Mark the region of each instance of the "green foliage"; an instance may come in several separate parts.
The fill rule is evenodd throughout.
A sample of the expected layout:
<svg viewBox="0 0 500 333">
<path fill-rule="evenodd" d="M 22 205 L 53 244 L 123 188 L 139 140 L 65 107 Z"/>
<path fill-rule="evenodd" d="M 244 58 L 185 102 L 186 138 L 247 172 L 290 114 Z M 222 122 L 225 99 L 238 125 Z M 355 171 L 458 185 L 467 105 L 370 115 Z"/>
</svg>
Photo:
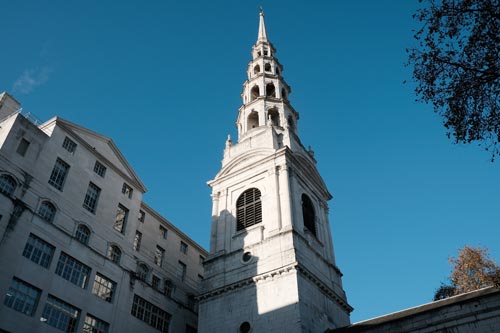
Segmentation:
<svg viewBox="0 0 500 333">
<path fill-rule="evenodd" d="M 453 137 L 456 143 L 466 143 L 477 142 L 492 150 L 492 156 L 499 154 L 500 126 L 500 0 L 418 0 L 425 5 L 412 16 L 422 23 L 422 27 L 413 34 L 418 46 L 407 50 L 409 57 L 408 65 L 413 65 L 413 78 L 417 85 L 415 89 L 417 100 L 432 104 L 435 112 L 442 116 L 449 137 Z"/>
</svg>

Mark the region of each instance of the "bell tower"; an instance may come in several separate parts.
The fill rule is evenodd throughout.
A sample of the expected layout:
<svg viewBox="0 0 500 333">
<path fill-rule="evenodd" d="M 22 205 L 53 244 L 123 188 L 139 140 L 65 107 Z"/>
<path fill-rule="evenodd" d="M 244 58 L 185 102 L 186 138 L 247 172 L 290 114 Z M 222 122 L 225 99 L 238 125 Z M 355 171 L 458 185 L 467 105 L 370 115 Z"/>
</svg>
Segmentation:
<svg viewBox="0 0 500 333">
<path fill-rule="evenodd" d="M 283 67 L 275 56 L 276 50 L 268 38 L 263 14 L 261 10 L 257 40 L 252 49 L 252 59 L 247 66 L 247 77 L 241 95 L 243 103 L 239 109 L 236 124 L 238 131 L 237 143 L 227 138 L 221 169 L 214 179 L 208 182 L 212 189 L 213 206 L 209 256 L 205 262 L 205 275 L 203 291 L 199 298 L 199 332 L 323 332 L 327 329 L 349 325 L 351 308 L 347 302 L 341 281 L 341 273 L 335 262 L 328 215 L 328 202 L 332 197 L 317 170 L 313 152 L 303 146 L 298 136 L 297 125 L 299 115 L 288 101 L 291 89 L 282 76 Z"/>
</svg>

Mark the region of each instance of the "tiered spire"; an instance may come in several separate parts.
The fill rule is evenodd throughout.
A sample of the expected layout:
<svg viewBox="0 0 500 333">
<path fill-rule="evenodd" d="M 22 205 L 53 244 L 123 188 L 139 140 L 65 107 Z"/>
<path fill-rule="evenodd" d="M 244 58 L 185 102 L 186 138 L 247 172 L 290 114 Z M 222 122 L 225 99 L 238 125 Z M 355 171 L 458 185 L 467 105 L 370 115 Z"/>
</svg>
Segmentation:
<svg viewBox="0 0 500 333">
<path fill-rule="evenodd" d="M 259 22 L 258 37 L 256 42 L 252 49 L 252 59 L 249 64 L 247 70 L 248 79 L 243 85 L 242 98 L 243 104 L 239 111 L 237 123 L 239 139 L 246 137 L 252 129 L 264 126 L 273 126 L 277 129 L 296 133 L 295 125 L 298 118 L 298 114 L 293 109 L 288 101 L 288 96 L 291 90 L 281 75 L 283 68 L 275 56 L 276 50 L 268 38 L 262 7 L 259 14 Z"/>
</svg>

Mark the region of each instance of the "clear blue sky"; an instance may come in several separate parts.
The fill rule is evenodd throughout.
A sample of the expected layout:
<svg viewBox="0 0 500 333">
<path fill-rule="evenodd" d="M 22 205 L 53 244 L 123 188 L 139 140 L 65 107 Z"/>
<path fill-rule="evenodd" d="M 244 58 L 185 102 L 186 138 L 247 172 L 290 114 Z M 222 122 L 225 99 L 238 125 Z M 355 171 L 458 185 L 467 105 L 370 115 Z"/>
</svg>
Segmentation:
<svg viewBox="0 0 500 333">
<path fill-rule="evenodd" d="M 330 204 L 330 216 L 337 262 L 344 274 L 343 280 L 349 301 L 356 310 L 351 314 L 353 322 L 414 306 L 431 301 L 434 291 L 451 271 L 446 259 L 465 244 L 488 246 L 493 258 L 500 259 L 500 160 L 491 164 L 489 154 L 476 146 L 453 145 L 446 137 L 441 121 L 428 106 L 416 103 L 411 84 L 403 84 L 410 76 L 410 70 L 404 67 L 406 47 L 412 45 L 412 31 L 417 25 L 411 18 L 418 1 L 243 1 L 210 1 L 1 1 L 0 91 L 10 91 L 23 105 L 24 109 L 45 120 L 57 115 L 113 138 L 148 188 L 144 200 L 202 245 L 208 247 L 211 206 L 210 190 L 206 183 L 218 172 L 227 133 L 236 134 L 234 123 L 241 103 L 240 94 L 252 45 L 257 37 L 259 4 L 264 6 L 268 34 L 278 51 L 277 56 L 285 68 L 283 75 L 292 88 L 290 100 L 301 116 L 298 124 L 301 140 L 315 150 L 319 169 L 334 197 Z"/>
</svg>

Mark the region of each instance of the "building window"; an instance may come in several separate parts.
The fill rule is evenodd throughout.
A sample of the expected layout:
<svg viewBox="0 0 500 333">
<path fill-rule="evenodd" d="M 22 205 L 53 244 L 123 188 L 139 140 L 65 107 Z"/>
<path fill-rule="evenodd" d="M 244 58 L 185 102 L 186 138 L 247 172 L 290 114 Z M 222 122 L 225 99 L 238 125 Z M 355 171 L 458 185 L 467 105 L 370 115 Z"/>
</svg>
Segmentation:
<svg viewBox="0 0 500 333">
<path fill-rule="evenodd" d="M 139 263 L 137 267 L 137 277 L 138 279 L 146 282 L 148 278 L 149 273 L 149 269 L 148 268 L 145 264 L 141 263 Z"/>
<path fill-rule="evenodd" d="M 264 70 L 267 72 L 271 72 L 271 65 L 270 63 L 266 63 L 264 67 Z"/>
<path fill-rule="evenodd" d="M 178 261 L 178 268 L 177 275 L 180 280 L 184 281 L 186 277 L 186 274 L 187 268 L 186 264 L 180 261 Z"/>
<path fill-rule="evenodd" d="M 43 201 L 40 205 L 38 212 L 38 215 L 44 220 L 50 223 L 52 223 L 54 219 L 56 211 L 56 209 L 54 205 L 48 201 Z"/>
<path fill-rule="evenodd" d="M 158 290 L 160 290 L 161 279 L 157 276 L 156 275 L 152 275 L 152 285 L 153 289 Z"/>
<path fill-rule="evenodd" d="M 46 322 L 47 324 L 65 332 L 76 332 L 77 327 L 80 313 L 80 310 L 73 306 L 61 300 L 50 295 L 48 295 L 44 310 L 43 311 L 41 321 Z"/>
<path fill-rule="evenodd" d="M 29 235 L 29 236 L 23 252 L 23 256 L 27 258 L 45 268 L 49 268 L 55 249 L 56 248 L 38 237 L 32 234 Z"/>
<path fill-rule="evenodd" d="M 167 239 L 168 230 L 164 227 L 160 225 L 159 228 L 160 234 L 163 239 Z"/>
<path fill-rule="evenodd" d="M 30 144 L 30 142 L 23 138 L 20 141 L 18 146 L 16 150 L 17 153 L 22 156 L 26 156 L 25 155 Z"/>
<path fill-rule="evenodd" d="M 251 226 L 262 222 L 262 216 L 261 193 L 257 188 L 251 188 L 242 193 L 238 199 L 236 204 L 237 208 L 237 231 L 242 230 Z"/>
<path fill-rule="evenodd" d="M 254 128 L 259 127 L 259 117 L 257 112 L 256 111 L 252 111 L 248 116 L 247 121 L 247 130 L 250 130 Z"/>
<path fill-rule="evenodd" d="M 63 186 L 68 173 L 70 167 L 67 163 L 62 160 L 58 158 L 54 166 L 49 179 L 48 183 L 57 189 L 61 191 L 62 191 Z"/>
<path fill-rule="evenodd" d="M 0 177 L 0 192 L 6 195 L 11 195 L 13 194 L 16 187 L 16 182 L 12 176 L 4 174 L 3 173 Z"/>
<path fill-rule="evenodd" d="M 188 249 L 188 245 L 182 241 L 180 243 L 180 251 L 185 254 L 187 254 Z"/>
<path fill-rule="evenodd" d="M 315 214 L 313 204 L 311 200 L 306 194 L 302 194 L 302 206 L 303 220 L 305 228 L 309 231 L 316 237 Z"/>
<path fill-rule="evenodd" d="M 68 152 L 73 153 L 75 152 L 77 145 L 76 143 L 67 137 L 65 137 L 62 147 L 68 151 Z"/>
<path fill-rule="evenodd" d="M 200 255 L 199 258 L 199 264 L 202 265 L 204 264 L 205 258 L 204 257 Z"/>
<path fill-rule="evenodd" d="M 169 297 L 171 297 L 175 287 L 172 281 L 170 280 L 165 280 L 164 285 L 164 294 Z"/>
<path fill-rule="evenodd" d="M 266 96 L 271 97 L 276 97 L 276 92 L 275 85 L 271 82 L 266 85 Z"/>
<path fill-rule="evenodd" d="M 103 177 L 105 176 L 106 170 L 107 168 L 102 164 L 98 161 L 96 161 L 94 167 L 94 172 L 100 176 Z"/>
<path fill-rule="evenodd" d="M 133 247 L 133 248 L 135 251 L 139 251 L 140 249 L 142 237 L 142 233 L 138 231 L 137 230 L 134 238 Z"/>
<path fill-rule="evenodd" d="M 113 262 L 117 264 L 121 263 L 120 262 L 122 252 L 121 251 L 116 245 L 110 245 L 108 248 L 108 250 L 107 257 Z"/>
<path fill-rule="evenodd" d="M 61 252 L 55 273 L 70 282 L 80 287 L 81 288 L 85 288 L 90 275 L 91 269 L 83 263 L 68 255 L 63 252 Z"/>
<path fill-rule="evenodd" d="M 132 197 L 133 189 L 127 184 L 125 183 L 123 183 L 122 189 L 122 193 L 128 197 L 130 200 Z"/>
<path fill-rule="evenodd" d="M 165 311 L 142 298 L 137 295 L 134 295 L 133 306 L 132 304 L 131 314 L 135 317 L 145 322 L 149 325 L 157 329 L 161 332 L 168 333 L 171 315 Z"/>
<path fill-rule="evenodd" d="M 257 65 L 255 65 L 254 70 L 254 74 L 256 75 L 260 73 L 260 67 L 257 63 Z"/>
<path fill-rule="evenodd" d="M 114 225 L 114 229 L 121 233 L 124 233 L 128 216 L 128 209 L 120 204 L 119 203 L 117 210 Z"/>
<path fill-rule="evenodd" d="M 154 260 L 155 264 L 161 267 L 162 265 L 165 253 L 165 250 L 159 246 L 157 246 L 156 249 Z"/>
<path fill-rule="evenodd" d="M 145 220 L 145 212 L 142 210 L 139 211 L 139 215 L 138 219 L 140 222 L 144 222 Z"/>
<path fill-rule="evenodd" d="M 90 181 L 87 191 L 86 195 L 84 200 L 83 207 L 89 211 L 95 214 L 101 190 L 100 188 L 91 182 Z"/>
<path fill-rule="evenodd" d="M 109 325 L 108 323 L 97 318 L 89 314 L 87 314 L 84 322 L 83 329 L 83 333 L 108 333 L 109 329 Z"/>
<path fill-rule="evenodd" d="M 89 241 L 90 235 L 90 229 L 86 226 L 82 224 L 78 225 L 75 235 L 75 238 L 81 243 L 85 245 L 87 245 Z"/>
<path fill-rule="evenodd" d="M 32 316 L 36 310 L 39 299 L 41 292 L 41 290 L 15 277 L 14 277 L 11 282 L 9 289 L 6 294 L 4 300 L 4 305 L 17 311 L 27 315 Z"/>
<path fill-rule="evenodd" d="M 106 301 L 111 303 L 113 301 L 113 297 L 116 289 L 117 284 L 113 281 L 98 273 L 96 273 L 94 284 L 92 289 L 92 293 L 98 297 Z"/>
<path fill-rule="evenodd" d="M 250 101 L 252 101 L 259 97 L 260 95 L 260 90 L 259 86 L 255 85 L 256 86 L 252 87 L 250 94 Z"/>
</svg>

